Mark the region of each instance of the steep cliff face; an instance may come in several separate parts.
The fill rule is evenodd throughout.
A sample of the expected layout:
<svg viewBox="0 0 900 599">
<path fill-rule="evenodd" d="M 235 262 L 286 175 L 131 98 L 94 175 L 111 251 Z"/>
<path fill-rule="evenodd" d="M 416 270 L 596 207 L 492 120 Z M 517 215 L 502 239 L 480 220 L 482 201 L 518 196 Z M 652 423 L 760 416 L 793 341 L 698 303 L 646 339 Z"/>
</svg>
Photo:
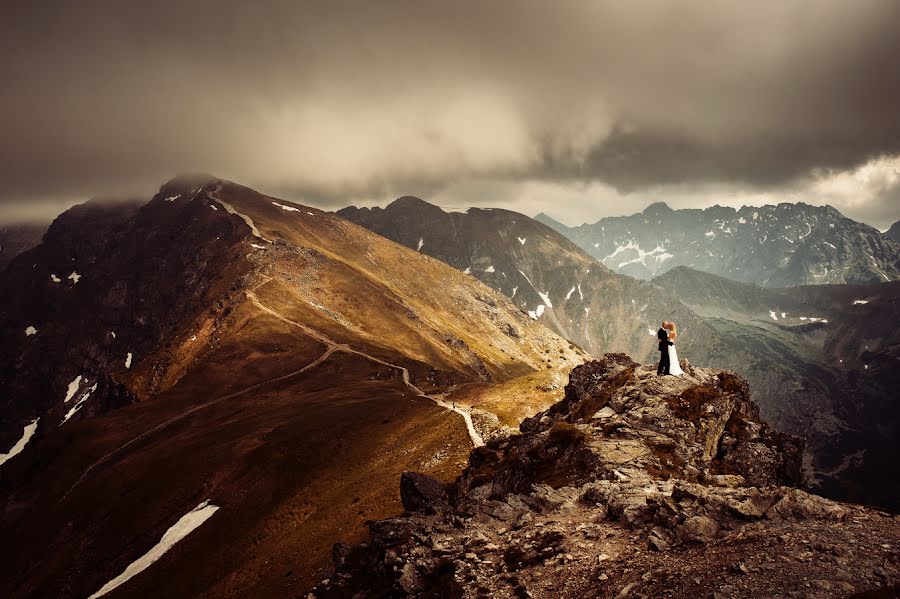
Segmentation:
<svg viewBox="0 0 900 599">
<path fill-rule="evenodd" d="M 900 276 L 900 246 L 872 227 L 846 218 L 833 208 L 790 203 L 736 209 L 719 206 L 702 209 L 673 210 L 662 202 L 649 205 L 643 212 L 621 217 L 610 217 L 576 227 L 567 227 L 543 215 L 539 219 L 565 235 L 605 265 L 618 272 L 647 280 L 677 266 L 686 266 L 739 281 L 771 287 L 811 284 L 868 283 L 898 280 Z"/>
<path fill-rule="evenodd" d="M 522 423 L 520 434 L 497 439 L 471 453 L 467 469 L 453 484 L 445 485 L 422 475 L 404 473 L 400 488 L 405 514 L 371 524 L 368 542 L 357 546 L 334 546 L 335 573 L 315 589 L 316 597 L 373 596 L 454 597 L 719 596 L 725 597 L 802 596 L 841 597 L 853 592 L 900 583 L 900 522 L 896 517 L 856 506 L 833 502 L 799 490 L 802 439 L 774 431 L 760 420 L 745 381 L 733 373 L 683 365 L 685 377 L 661 377 L 622 354 L 610 354 L 574 369 L 562 401 Z"/>
</svg>

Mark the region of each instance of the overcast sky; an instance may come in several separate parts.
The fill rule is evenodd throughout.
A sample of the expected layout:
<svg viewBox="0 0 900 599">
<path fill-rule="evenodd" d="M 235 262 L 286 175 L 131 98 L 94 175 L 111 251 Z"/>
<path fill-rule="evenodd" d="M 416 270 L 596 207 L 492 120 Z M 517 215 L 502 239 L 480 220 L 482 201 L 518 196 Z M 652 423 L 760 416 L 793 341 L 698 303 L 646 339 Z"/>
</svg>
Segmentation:
<svg viewBox="0 0 900 599">
<path fill-rule="evenodd" d="M 301 202 L 328 208 L 385 202 L 409 193 L 449 206 L 502 206 L 533 214 L 542 210 L 570 225 L 636 211 L 657 200 L 675 207 L 754 204 L 789 201 L 834 205 L 847 215 L 884 229 L 900 216 L 900 2 L 893 0 L 666 1 L 616 2 L 554 0 L 242 2 L 236 0 L 157 2 L 127 0 L 55 2 L 34 0 L 4 7 L 0 37 L 0 221 L 47 213 L 92 195 L 151 194 L 175 172 L 208 172 Z"/>
</svg>

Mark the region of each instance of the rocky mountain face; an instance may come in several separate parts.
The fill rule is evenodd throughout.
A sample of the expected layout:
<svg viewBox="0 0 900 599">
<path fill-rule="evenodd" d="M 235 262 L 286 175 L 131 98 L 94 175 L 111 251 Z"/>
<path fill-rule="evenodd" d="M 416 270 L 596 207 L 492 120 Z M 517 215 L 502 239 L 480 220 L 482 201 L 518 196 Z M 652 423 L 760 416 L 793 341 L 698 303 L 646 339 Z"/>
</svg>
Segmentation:
<svg viewBox="0 0 900 599">
<path fill-rule="evenodd" d="M 655 332 L 663 319 L 678 322 L 680 355 L 711 366 L 735 370 L 750 381 L 765 418 L 784 431 L 811 436 L 805 466 L 816 489 L 835 497 L 895 506 L 900 488 L 877 477 L 884 449 L 892 447 L 893 426 L 878 424 L 883 432 L 874 437 L 863 434 L 889 412 L 890 380 L 877 384 L 868 399 L 855 402 L 856 386 L 836 385 L 837 379 L 848 380 L 829 366 L 844 358 L 846 371 L 867 370 L 861 381 L 874 382 L 875 366 L 863 364 L 861 340 L 884 336 L 869 329 L 882 330 L 885 324 L 879 315 L 892 295 L 851 286 L 830 286 L 825 289 L 843 289 L 849 296 L 829 306 L 822 306 L 815 291 L 777 290 L 737 282 L 680 266 L 649 283 L 610 271 L 560 235 L 524 215 L 504 210 L 470 209 L 466 212 L 449 212 L 416 198 L 406 197 L 382 208 L 344 208 L 339 214 L 397 242 L 441 259 L 510 297 L 524 312 L 598 356 L 611 351 L 627 351 L 642 363 L 659 360 Z M 838 357 L 826 357 L 821 350 L 835 343 L 849 347 Z M 873 461 L 866 474 L 857 469 L 864 453 Z M 856 415 L 856 404 L 872 408 Z M 846 327 L 829 324 L 824 320 L 847 322 Z M 828 337 L 829 331 L 845 331 L 840 337 Z M 869 297 L 873 304 L 852 303 Z M 839 315 L 844 313 L 856 315 L 850 321 Z M 897 282 L 882 287 L 887 293 Z"/>
<path fill-rule="evenodd" d="M 13 258 L 39 244 L 48 227 L 46 223 L 22 223 L 4 225 L 0 226 L 0 271 L 2 271 Z"/>
<path fill-rule="evenodd" d="M 768 289 L 741 283 L 680 266 L 652 281 L 682 301 L 724 336 L 736 339 L 761 359 L 778 364 L 803 393 L 791 393 L 779 388 L 785 381 L 758 377 L 754 385 L 755 394 L 783 394 L 786 401 L 774 406 L 773 416 L 785 429 L 806 434 L 812 450 L 808 466 L 814 489 L 860 502 L 879 503 L 900 510 L 900 469 L 891 456 L 898 455 L 900 408 L 894 398 L 900 386 L 900 307 L 900 282 L 863 285 L 802 286 L 779 289 Z"/>
<path fill-rule="evenodd" d="M 504 294 L 525 313 L 595 355 L 614 350 L 626 351 L 642 360 L 658 359 L 656 332 L 662 320 L 677 320 L 696 340 L 694 359 L 707 361 L 725 353 L 723 342 L 714 331 L 678 302 L 653 285 L 617 274 L 601 265 L 560 234 L 524 215 L 507 210 L 470 208 L 467 212 L 448 212 L 419 198 L 403 197 L 384 208 L 343 208 L 338 214 L 396 242 L 445 262 Z"/>
<path fill-rule="evenodd" d="M 612 217 L 576 227 L 567 227 L 542 214 L 537 219 L 565 235 L 603 264 L 617 272 L 648 280 L 677 266 L 686 266 L 739 281 L 767 287 L 781 287 L 806 284 L 869 283 L 900 280 L 900 245 L 871 227 L 846 218 L 833 208 L 787 203 L 757 207 L 743 207 L 739 210 L 718 206 L 705 209 L 672 210 L 664 203 L 654 203 L 642 212 L 624 217 Z"/>
<path fill-rule="evenodd" d="M 350 543 L 362 538 L 364 520 L 394 515 L 400 505 L 393 482 L 405 470 L 418 470 L 447 481 L 459 474 L 469 447 L 550 405 L 567 372 L 587 355 L 523 314 L 501 294 L 437 260 L 412 251 L 334 215 L 260 194 L 245 187 L 205 175 L 169 180 L 147 204 L 92 202 L 72 208 L 54 222 L 41 244 L 17 257 L 1 275 L 0 315 L 4 342 L 0 352 L 0 595 L 6 597 L 166 596 L 279 597 L 302 593 L 320 578 L 336 536 Z"/>
<path fill-rule="evenodd" d="M 886 237 L 900 244 L 900 221 L 893 224 L 885 234 Z"/>
<path fill-rule="evenodd" d="M 314 589 L 314 597 L 654 597 L 845 597 L 862 592 L 888 597 L 900 588 L 900 520 L 896 516 L 815 496 L 798 489 L 802 440 L 773 431 L 760 418 L 745 381 L 734 373 L 684 365 L 686 377 L 661 377 L 622 354 L 610 354 L 573 370 L 562 401 L 521 424 L 521 433 L 494 440 L 470 453 L 468 468 L 450 485 L 421 474 L 406 471 L 399 480 L 404 514 L 369 524 L 369 539 L 360 545 L 336 544 L 333 553 L 335 571 Z"/>
</svg>

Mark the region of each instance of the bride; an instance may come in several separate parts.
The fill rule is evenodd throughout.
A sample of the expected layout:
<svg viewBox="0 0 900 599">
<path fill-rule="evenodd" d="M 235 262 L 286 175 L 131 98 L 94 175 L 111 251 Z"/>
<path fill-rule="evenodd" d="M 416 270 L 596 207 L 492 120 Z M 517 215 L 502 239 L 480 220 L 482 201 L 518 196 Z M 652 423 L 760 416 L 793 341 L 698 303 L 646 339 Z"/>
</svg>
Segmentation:
<svg viewBox="0 0 900 599">
<path fill-rule="evenodd" d="M 670 374 L 676 376 L 681 376 L 685 373 L 681 368 L 678 359 L 675 343 L 678 335 L 675 323 L 670 321 L 668 324 L 669 333 L 668 338 L 673 343 L 669 345 L 668 349 L 670 364 Z"/>
</svg>

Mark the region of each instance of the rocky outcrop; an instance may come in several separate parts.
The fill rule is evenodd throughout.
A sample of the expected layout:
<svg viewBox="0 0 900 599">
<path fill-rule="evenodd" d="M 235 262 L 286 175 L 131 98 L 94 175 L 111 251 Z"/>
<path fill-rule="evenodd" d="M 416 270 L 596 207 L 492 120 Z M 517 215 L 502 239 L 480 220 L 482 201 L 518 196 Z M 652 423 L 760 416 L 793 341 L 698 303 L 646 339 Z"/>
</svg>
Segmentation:
<svg viewBox="0 0 900 599">
<path fill-rule="evenodd" d="M 838 596 L 900 582 L 900 523 L 894 516 L 831 501 L 800 491 L 803 439 L 775 431 L 761 421 L 746 382 L 734 373 L 694 367 L 683 360 L 684 377 L 661 377 L 623 354 L 610 354 L 573 369 L 562 401 L 522 423 L 519 434 L 495 439 L 471 452 L 468 467 L 451 486 L 413 473 L 404 474 L 400 492 L 406 512 L 396 518 L 370 523 L 370 540 L 356 547 L 335 547 L 335 574 L 313 590 L 316 597 L 422 596 L 439 597 L 728 596 Z"/>
</svg>

